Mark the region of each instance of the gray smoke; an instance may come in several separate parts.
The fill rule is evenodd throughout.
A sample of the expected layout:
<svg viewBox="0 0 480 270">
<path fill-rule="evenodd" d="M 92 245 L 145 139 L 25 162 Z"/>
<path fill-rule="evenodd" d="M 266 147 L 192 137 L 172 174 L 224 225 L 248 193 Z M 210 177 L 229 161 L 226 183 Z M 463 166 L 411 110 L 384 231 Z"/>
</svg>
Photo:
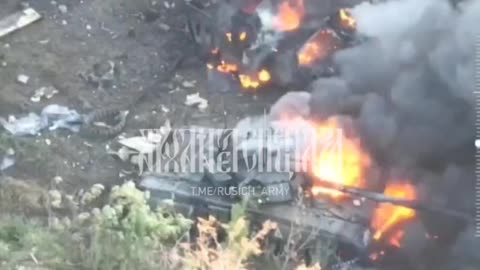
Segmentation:
<svg viewBox="0 0 480 270">
<path fill-rule="evenodd" d="M 480 1 L 465 1 L 462 10 L 455 10 L 447 0 L 398 0 L 376 5 L 366 3 L 355 7 L 352 12 L 357 21 L 359 32 L 372 38 L 369 42 L 337 53 L 335 60 L 340 69 L 340 77 L 316 80 L 311 86 L 312 93 L 309 104 L 311 117 L 318 119 L 348 115 L 356 124 L 358 134 L 376 162 L 383 170 L 384 181 L 395 179 L 409 179 L 417 184 L 421 200 L 474 214 L 474 141 L 475 137 L 474 80 L 475 44 L 480 42 L 480 30 L 477 30 L 480 16 Z M 464 252 L 464 260 L 480 263 L 479 256 Z M 461 252 L 470 247 L 461 238 L 454 249 Z M 433 224 L 444 228 L 443 223 Z M 476 240 L 477 250 L 480 243 Z"/>
<path fill-rule="evenodd" d="M 480 12 L 480 1 L 471 1 L 465 5 L 463 11 L 453 10 L 448 1 L 428 0 L 398 0 L 375 5 L 367 3 L 356 6 L 352 12 L 357 20 L 359 32 L 370 37 L 370 41 L 356 47 L 338 52 L 335 59 L 341 71 L 341 77 L 319 79 L 311 85 L 312 93 L 309 104 L 311 116 L 322 119 L 341 114 L 349 114 L 357 123 L 359 133 L 367 147 L 380 164 L 396 167 L 415 168 L 435 168 L 441 170 L 452 164 L 469 165 L 473 164 L 474 114 L 473 88 L 474 84 L 474 55 L 475 33 Z M 287 102 L 290 96 L 285 96 L 274 107 L 275 114 L 282 110 L 282 104 L 298 104 L 301 100 Z"/>
<path fill-rule="evenodd" d="M 338 52 L 335 60 L 341 71 L 340 77 L 320 79 L 311 84 L 310 117 L 320 119 L 347 114 L 356 124 L 358 134 L 378 164 L 387 171 L 386 177 L 400 177 L 398 171 L 421 186 L 439 186 L 429 191 L 448 195 L 452 198 L 457 197 L 464 200 L 446 199 L 443 203 L 452 207 L 473 210 L 474 156 L 474 67 L 475 41 L 480 42 L 480 32 L 478 26 L 480 15 L 480 1 L 465 1 L 461 11 L 453 8 L 447 0 L 392 0 L 385 3 L 374 5 L 367 3 L 356 6 L 352 12 L 358 23 L 358 31 L 370 37 L 370 41 L 356 47 Z M 438 194 L 424 195 L 431 199 Z M 280 111 L 278 103 L 274 110 Z"/>
<path fill-rule="evenodd" d="M 453 10 L 447 1 L 424 0 L 420 1 L 408 0 L 404 1 L 394 1 L 375 6 L 363 4 L 353 10 L 358 22 L 359 31 L 368 35 L 377 40 L 367 44 L 339 53 L 336 58 L 342 72 L 342 79 L 349 85 L 351 93 L 360 93 L 366 96 L 358 119 L 361 133 L 371 149 L 391 163 L 409 167 L 421 164 L 445 166 L 452 162 L 463 162 L 474 161 L 471 150 L 474 136 L 473 88 L 474 84 L 474 52 L 476 20 L 480 14 L 480 1 L 473 2 L 468 5 L 463 13 Z"/>
</svg>

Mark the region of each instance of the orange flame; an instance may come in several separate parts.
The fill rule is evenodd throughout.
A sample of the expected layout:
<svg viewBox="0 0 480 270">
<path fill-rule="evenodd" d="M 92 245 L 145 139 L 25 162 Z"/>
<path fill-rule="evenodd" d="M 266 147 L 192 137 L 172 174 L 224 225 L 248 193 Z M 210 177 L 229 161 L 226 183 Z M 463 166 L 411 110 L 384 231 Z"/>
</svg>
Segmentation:
<svg viewBox="0 0 480 270">
<path fill-rule="evenodd" d="M 406 233 L 402 230 L 397 230 L 392 236 L 389 241 L 389 244 L 393 246 L 398 248 L 401 247 L 401 243 L 403 238 L 405 234 Z"/>
<path fill-rule="evenodd" d="M 222 62 L 215 67 L 213 64 L 207 63 L 207 67 L 208 69 L 212 69 L 216 68 L 217 71 L 224 73 L 233 73 L 238 71 L 238 69 L 237 65 L 233 64 L 226 63 L 225 61 L 220 61 Z"/>
<path fill-rule="evenodd" d="M 314 149 L 313 157 L 307 158 L 308 167 L 314 178 L 326 182 L 347 186 L 360 188 L 365 186 L 364 178 L 366 169 L 370 166 L 371 160 L 369 156 L 362 147 L 359 139 L 347 137 L 343 134 L 341 125 L 336 119 L 330 119 L 324 122 L 316 122 L 305 120 L 302 118 L 292 118 L 284 117 L 284 121 L 289 130 L 311 129 L 314 134 L 313 139 L 317 141 L 317 145 L 323 147 Z M 316 196 L 326 196 L 335 200 L 342 200 L 346 195 L 341 192 L 328 187 L 318 181 L 313 183 L 312 194 Z M 326 150 L 323 146 L 325 138 L 330 138 Z"/>
<path fill-rule="evenodd" d="M 276 29 L 280 31 L 290 31 L 295 30 L 300 27 L 304 14 L 305 13 L 303 0 L 286 0 L 280 4 L 278 9 L 278 13 L 275 18 L 274 23 Z"/>
<path fill-rule="evenodd" d="M 247 38 L 247 33 L 245 32 L 241 32 L 239 35 L 239 40 L 241 41 L 245 41 Z"/>
<path fill-rule="evenodd" d="M 330 30 L 323 30 L 318 32 L 308 40 L 306 44 L 301 48 L 297 55 L 299 65 L 304 66 L 310 65 L 315 62 L 323 59 L 331 55 L 334 51 L 340 47 L 340 41 L 336 38 L 334 33 Z"/>
<path fill-rule="evenodd" d="M 365 171 L 371 164 L 370 157 L 363 149 L 358 138 L 348 138 L 341 132 L 341 138 L 337 138 L 340 143 L 341 151 L 323 151 L 317 155 L 313 161 L 312 168 L 313 176 L 320 180 L 357 188 L 364 187 L 365 183 L 364 181 Z M 339 191 L 321 186 L 321 184 L 314 185 L 312 191 L 313 195 L 326 195 L 334 199 L 341 199 L 346 196 Z M 330 132 L 334 129 L 341 131 L 341 126 L 337 121 L 331 120 L 325 123 L 317 124 L 317 136 L 321 136 L 326 131 Z"/>
<path fill-rule="evenodd" d="M 269 72 L 265 69 L 263 69 L 254 76 L 244 75 L 246 74 L 240 74 L 239 76 L 240 82 L 243 87 L 247 89 L 255 89 L 268 82 L 271 80 L 271 76 Z"/>
<path fill-rule="evenodd" d="M 349 11 L 345 9 L 340 9 L 339 11 L 340 21 L 341 27 L 347 29 L 356 29 L 357 24 L 355 19 L 354 19 Z"/>
<path fill-rule="evenodd" d="M 375 229 L 375 233 L 373 237 L 375 240 L 379 240 L 397 224 L 412 219 L 416 214 L 415 210 L 408 208 L 387 203 L 381 203 L 375 211 L 372 221 L 372 228 Z M 395 198 L 411 200 L 416 199 L 416 192 L 415 187 L 407 183 L 395 183 L 387 186 L 384 192 L 385 195 Z M 394 232 L 387 242 L 393 246 L 400 247 L 404 235 L 404 231 L 400 230 L 395 232 Z"/>
</svg>

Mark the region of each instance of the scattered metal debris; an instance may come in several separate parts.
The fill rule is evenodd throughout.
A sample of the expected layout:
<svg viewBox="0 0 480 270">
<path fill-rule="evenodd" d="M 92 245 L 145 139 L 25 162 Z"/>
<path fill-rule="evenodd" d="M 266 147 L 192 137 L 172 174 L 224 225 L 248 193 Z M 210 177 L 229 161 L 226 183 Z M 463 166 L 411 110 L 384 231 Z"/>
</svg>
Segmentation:
<svg viewBox="0 0 480 270">
<path fill-rule="evenodd" d="M 62 106 L 54 104 L 46 106 L 43 110 L 41 114 L 42 118 L 48 119 L 49 130 L 54 130 L 58 128 L 63 128 L 68 129 L 74 132 L 78 132 L 79 127 L 83 122 L 84 116 L 79 114 L 74 110 L 70 110 L 69 108 Z"/>
<path fill-rule="evenodd" d="M 6 152 L 2 159 L 0 163 L 0 171 L 3 171 L 15 165 L 16 161 L 15 155 L 15 151 L 11 148 L 9 148 Z"/>
<path fill-rule="evenodd" d="M 134 164 L 138 165 L 138 155 L 154 153 L 166 140 L 172 129 L 169 121 L 167 120 L 163 126 L 159 130 L 153 131 L 146 130 L 142 131 L 142 135 L 134 137 L 120 139 L 118 142 L 121 146 L 117 151 L 108 150 L 107 152 L 112 155 L 117 157 L 124 162 L 129 161 Z"/>
<path fill-rule="evenodd" d="M 186 88 L 194 88 L 196 85 L 196 81 L 194 80 L 190 81 L 186 81 L 182 82 L 182 86 Z"/>
<path fill-rule="evenodd" d="M 27 84 L 30 78 L 28 78 L 30 77 L 24 74 L 21 74 L 17 76 L 17 82 L 18 82 L 25 85 Z"/>
<path fill-rule="evenodd" d="M 197 93 L 189 95 L 187 95 L 185 103 L 185 105 L 190 106 L 198 106 L 199 109 L 203 111 L 204 110 L 208 107 L 208 101 L 200 96 L 200 95 L 197 91 Z"/>
<path fill-rule="evenodd" d="M 40 101 L 43 97 L 47 99 L 50 99 L 56 94 L 60 92 L 55 88 L 51 86 L 47 87 L 42 87 L 36 90 L 34 94 L 30 99 L 33 102 L 40 102 Z"/>
<path fill-rule="evenodd" d="M 59 128 L 63 128 L 68 129 L 74 132 L 78 132 L 80 126 L 83 122 L 84 117 L 75 111 L 63 106 L 53 104 L 45 107 L 42 111 L 40 115 L 34 113 L 30 113 L 26 116 L 19 119 L 10 116 L 8 120 L 0 117 L 0 123 L 7 131 L 16 136 L 21 136 L 36 135 L 43 130 L 47 128 L 50 130 L 55 130 Z"/>
<path fill-rule="evenodd" d="M 17 12 L 1 20 L 0 21 L 0 38 L 5 36 L 11 33 L 27 26 L 41 19 L 42 17 L 38 12 L 31 8 L 28 8 L 24 10 Z"/>
<path fill-rule="evenodd" d="M 58 6 L 59 11 L 63 14 L 69 13 L 68 12 L 68 7 L 65 5 L 62 4 Z"/>
<path fill-rule="evenodd" d="M 120 140 L 119 144 L 128 148 L 136 151 L 140 153 L 152 153 L 155 149 L 157 147 L 155 143 L 148 141 L 148 139 L 142 136 L 138 136 L 136 137 L 132 137 Z"/>
<path fill-rule="evenodd" d="M 16 136 L 37 135 L 46 125 L 46 124 L 41 117 L 34 113 L 31 113 L 26 116 L 22 118 L 18 119 L 8 119 L 14 121 L 8 121 L 3 118 L 0 118 L 0 123 L 7 131 Z"/>
</svg>

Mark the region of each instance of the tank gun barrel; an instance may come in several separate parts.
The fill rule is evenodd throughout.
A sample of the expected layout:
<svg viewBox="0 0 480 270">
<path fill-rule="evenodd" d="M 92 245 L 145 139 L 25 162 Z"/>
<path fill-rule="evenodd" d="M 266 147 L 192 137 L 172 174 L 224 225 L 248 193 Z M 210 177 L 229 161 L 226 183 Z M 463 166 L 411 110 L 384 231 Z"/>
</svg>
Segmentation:
<svg viewBox="0 0 480 270">
<path fill-rule="evenodd" d="M 430 213 L 439 214 L 462 220 L 468 222 L 473 222 L 474 218 L 473 216 L 467 213 L 439 206 L 426 204 L 419 201 L 414 200 L 410 200 L 392 197 L 379 193 L 362 189 L 360 189 L 343 185 L 324 181 L 318 181 L 323 187 L 339 191 L 343 193 L 351 195 L 357 197 L 359 197 L 374 201 L 378 203 L 388 203 L 409 208 L 417 211 Z"/>
</svg>

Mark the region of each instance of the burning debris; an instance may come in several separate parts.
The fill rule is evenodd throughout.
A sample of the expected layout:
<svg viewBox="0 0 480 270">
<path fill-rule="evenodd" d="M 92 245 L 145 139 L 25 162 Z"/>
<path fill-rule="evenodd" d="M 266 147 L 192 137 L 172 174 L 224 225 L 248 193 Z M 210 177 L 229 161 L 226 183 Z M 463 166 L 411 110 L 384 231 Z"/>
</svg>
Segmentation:
<svg viewBox="0 0 480 270">
<path fill-rule="evenodd" d="M 278 8 L 276 16 L 274 18 L 274 26 L 278 31 L 283 32 L 292 31 L 296 30 L 301 27 L 302 20 L 305 13 L 304 0 L 294 0 L 292 1 L 285 1 L 281 2 Z"/>
<path fill-rule="evenodd" d="M 372 221 L 372 226 L 375 230 L 373 237 L 373 239 L 378 241 L 383 240 L 385 233 L 390 232 L 393 227 L 397 224 L 413 219 L 416 214 L 415 210 L 405 207 L 382 203 L 378 207 L 375 211 Z M 417 196 L 415 187 L 407 183 L 395 183 L 385 188 L 384 194 L 393 198 L 415 200 Z M 389 240 L 389 244 L 396 247 L 401 247 L 402 239 L 404 235 L 404 231 L 400 229 L 392 234 Z"/>
<path fill-rule="evenodd" d="M 371 159 L 371 163 L 365 165 L 365 171 L 377 170 L 380 177 L 379 185 L 371 185 L 374 178 L 365 174 L 359 178 L 367 182 L 368 186 L 356 186 L 349 182 L 349 165 L 344 169 L 340 184 L 347 185 L 341 190 L 367 195 L 357 189 L 368 188 L 381 192 L 390 199 L 375 206 L 371 221 L 373 256 L 377 261 L 403 252 L 409 256 L 403 260 L 420 261 L 432 270 L 442 263 L 429 253 L 432 245 L 448 251 L 460 231 L 473 225 L 473 152 L 472 143 L 474 139 L 473 126 L 474 113 L 472 102 L 473 85 L 471 81 L 473 69 L 474 20 L 480 13 L 479 2 L 467 4 L 463 12 L 454 11 L 447 2 L 429 1 L 394 1 L 375 5 L 363 4 L 351 9 L 357 23 L 349 23 L 347 13 L 340 12 L 340 16 L 346 25 L 356 26 L 358 31 L 376 40 L 338 51 L 333 59 L 340 72 L 335 78 L 319 79 L 311 85 L 312 92 L 310 101 L 303 106 L 309 106 L 310 115 L 303 118 L 316 123 L 323 123 L 333 118 L 348 119 L 354 128 L 354 138 L 362 143 L 363 156 L 351 155 L 350 161 Z M 422 222 L 425 232 L 416 240 L 430 243 L 418 245 L 428 249 L 416 254 L 409 253 L 406 239 L 412 239 L 411 231 L 406 229 L 414 222 Z M 302 55 L 317 49 L 307 42 Z M 408 17 L 389 16 L 400 12 Z M 417 207 L 419 203 L 431 206 L 427 207 Z M 274 105 L 276 114 L 282 110 Z M 456 173 L 452 175 L 452 167 L 457 167 Z M 445 141 L 446 132 L 451 135 Z M 401 183 L 394 179 L 405 179 Z M 348 146 L 343 153 L 349 153 Z M 457 174 L 465 176 L 461 180 Z M 309 58 L 303 57 L 307 63 Z"/>
<path fill-rule="evenodd" d="M 194 35 L 198 40 L 207 36 L 208 69 L 236 78 L 243 89 L 256 89 L 279 82 L 278 77 L 288 77 L 285 73 L 277 74 L 281 56 L 294 51 L 289 74 L 298 74 L 304 69 L 314 70 L 324 64 L 337 71 L 329 74 L 335 78 L 319 78 L 309 86 L 312 92 L 289 93 L 272 106 L 270 115 L 262 119 L 247 118 L 240 122 L 235 130 L 219 136 L 222 143 L 211 147 L 218 158 L 224 150 L 239 159 L 229 158 L 225 163 L 214 161 L 222 168 L 236 166 L 235 173 L 218 173 L 209 168 L 196 182 L 226 196 L 194 197 L 215 209 L 228 209 L 232 201 L 249 198 L 254 200 L 253 212 L 259 216 L 268 216 L 267 211 L 278 220 L 294 223 L 289 217 L 301 209 L 311 215 L 305 224 L 320 227 L 319 233 L 339 239 L 344 249 L 348 244 L 355 247 L 354 255 L 341 259 L 381 264 L 393 258 L 405 265 L 419 262 L 434 270 L 440 263 L 438 250 L 449 250 L 462 230 L 472 226 L 473 212 L 471 205 L 465 202 L 465 197 L 473 195 L 473 163 L 469 157 L 471 151 L 473 114 L 471 88 L 463 79 L 473 74 L 470 56 L 474 47 L 465 46 L 474 42 L 465 33 L 473 33 L 474 18 L 480 10 L 480 6 L 473 4 L 463 14 L 452 10 L 447 4 L 428 0 L 420 5 L 411 0 L 374 5 L 364 4 L 350 10 L 340 9 L 313 30 L 303 26 L 308 19 L 303 0 L 281 2 L 268 21 L 258 1 L 250 1 L 246 9 L 225 5 L 214 6 L 225 16 L 207 12 L 205 8 L 195 8 L 195 14 L 202 13 L 212 35 L 202 36 Z M 163 180 L 144 180 L 144 186 L 167 196 L 189 201 L 192 194 L 176 186 L 159 185 Z M 264 167 L 277 161 L 285 162 L 281 168 L 292 174 L 261 171 Z M 394 7 L 397 12 L 413 15 L 400 19 L 387 18 L 388 11 Z M 336 224 L 335 230 L 324 225 L 323 218 L 330 215 Z M 360 33 L 372 37 L 375 41 L 358 44 Z M 253 188 L 247 197 L 237 191 L 244 187 Z M 280 196 L 268 194 L 268 190 L 288 190 Z M 309 151 L 307 156 L 293 156 L 298 149 Z M 453 133 L 447 142 L 443 138 L 446 130 Z M 303 133 L 300 144 L 293 139 L 298 133 Z M 320 149 L 311 146 L 326 143 L 328 147 Z M 450 25 L 437 24 L 443 20 L 455 22 Z M 320 205 L 328 205 L 328 210 L 321 209 Z M 261 133 L 250 130 L 261 127 Z M 306 39 L 298 38 L 306 31 Z M 198 22 L 190 21 L 191 29 Z"/>
<path fill-rule="evenodd" d="M 189 5 L 190 12 L 187 27 L 193 38 L 203 49 L 208 56 L 207 68 L 234 77 L 242 88 L 252 90 L 272 85 L 283 86 L 299 84 L 305 84 L 306 75 L 300 76 L 307 69 L 307 74 L 313 76 L 328 76 L 334 72 L 335 67 L 331 66 L 331 57 L 336 51 L 353 45 L 353 41 L 357 40 L 356 31 L 356 23 L 349 11 L 345 9 L 340 9 L 323 21 L 317 23 L 315 27 L 304 25 L 304 21 L 309 19 L 306 13 L 304 0 L 281 1 L 276 8 L 268 7 L 259 1 L 248 1 L 239 7 L 223 2 L 206 7 L 199 5 Z M 296 59 L 287 57 L 292 53 L 296 55 Z M 278 68 L 279 64 L 287 66 L 282 69 Z M 320 68 L 315 67 L 319 65 L 326 67 Z"/>
<path fill-rule="evenodd" d="M 322 60 L 331 55 L 340 46 L 341 42 L 332 30 L 328 29 L 326 30 L 321 30 L 313 35 L 303 46 L 298 53 L 298 62 L 300 66 L 308 66 L 312 64 L 317 61 Z"/>
</svg>

